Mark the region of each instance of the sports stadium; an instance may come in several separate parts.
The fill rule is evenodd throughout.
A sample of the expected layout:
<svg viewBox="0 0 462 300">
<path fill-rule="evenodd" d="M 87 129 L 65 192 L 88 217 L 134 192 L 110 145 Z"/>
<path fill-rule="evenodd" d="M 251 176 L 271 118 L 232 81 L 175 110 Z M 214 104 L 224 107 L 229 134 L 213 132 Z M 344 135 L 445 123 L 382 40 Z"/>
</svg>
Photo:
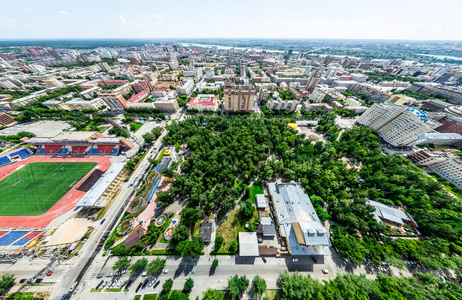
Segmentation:
<svg viewBox="0 0 462 300">
<path fill-rule="evenodd" d="M 33 146 L 18 149 L 0 154 L 0 252 L 6 252 L 14 251 L 28 245 L 32 245 L 36 239 L 44 233 L 50 223 L 56 218 L 78 207 L 84 207 L 105 206 L 104 199 L 113 196 L 108 190 L 114 190 L 114 181 L 118 184 L 124 173 L 123 169 L 124 163 L 111 163 L 111 156 L 115 156 L 125 149 L 133 147 L 128 140 L 122 140 L 118 138 L 107 138 L 96 132 L 66 132 L 54 138 L 33 138 L 27 142 Z"/>
</svg>

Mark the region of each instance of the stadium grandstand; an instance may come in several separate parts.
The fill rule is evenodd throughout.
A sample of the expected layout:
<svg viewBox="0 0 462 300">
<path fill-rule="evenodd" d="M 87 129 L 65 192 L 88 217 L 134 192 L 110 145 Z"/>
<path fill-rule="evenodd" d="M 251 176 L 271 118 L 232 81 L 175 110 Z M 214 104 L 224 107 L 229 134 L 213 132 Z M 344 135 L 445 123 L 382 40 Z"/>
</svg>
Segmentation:
<svg viewBox="0 0 462 300">
<path fill-rule="evenodd" d="M 117 155 L 125 149 L 129 149 L 133 148 L 133 144 L 129 142 L 126 138 L 116 137 L 107 137 L 96 131 L 75 131 L 71 132 L 64 132 L 52 138 L 40 138 L 36 137 L 28 140 L 29 143 L 37 147 L 36 154 L 43 155 Z"/>
<path fill-rule="evenodd" d="M 0 231 L 0 252 L 7 251 L 9 252 L 17 250 L 21 248 L 29 245 L 32 241 L 36 239 L 44 233 L 44 231 L 28 230 L 13 230 L 9 231 Z"/>
<path fill-rule="evenodd" d="M 8 152 L 0 153 L 0 167 L 1 167 L 10 163 L 12 163 L 20 159 L 22 159 L 28 157 L 32 155 L 32 153 L 30 149 L 26 147 L 23 147 L 18 149 L 14 150 Z"/>
</svg>

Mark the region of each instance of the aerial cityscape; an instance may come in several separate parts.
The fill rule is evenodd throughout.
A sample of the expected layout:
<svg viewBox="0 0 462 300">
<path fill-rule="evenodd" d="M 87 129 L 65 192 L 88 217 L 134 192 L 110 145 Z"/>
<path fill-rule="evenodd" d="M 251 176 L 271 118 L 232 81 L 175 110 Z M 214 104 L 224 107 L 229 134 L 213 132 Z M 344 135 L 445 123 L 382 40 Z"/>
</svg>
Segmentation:
<svg viewBox="0 0 462 300">
<path fill-rule="evenodd" d="M 0 14 L 0 299 L 203 300 L 258 299 L 273 300 L 346 299 L 462 299 L 462 42 L 460 16 L 461 3 L 443 0 L 440 7 L 452 7 L 445 22 L 438 24 L 436 3 L 411 1 L 363 5 L 361 1 L 327 3 L 258 1 L 225 3 L 221 1 L 158 3 L 142 0 L 127 3 L 97 3 L 83 0 L 73 4 L 50 0 L 47 7 L 36 1 L 4 5 Z M 413 15 L 404 20 L 396 15 L 412 11 L 417 4 L 421 19 Z M 308 16 L 318 9 L 317 17 Z"/>
</svg>

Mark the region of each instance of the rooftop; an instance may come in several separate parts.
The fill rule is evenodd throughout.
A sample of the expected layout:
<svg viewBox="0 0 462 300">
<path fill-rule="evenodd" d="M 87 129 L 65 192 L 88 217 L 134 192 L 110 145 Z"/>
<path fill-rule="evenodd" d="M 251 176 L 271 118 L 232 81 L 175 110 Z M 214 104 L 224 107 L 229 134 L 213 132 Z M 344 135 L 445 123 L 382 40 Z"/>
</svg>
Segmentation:
<svg viewBox="0 0 462 300">
<path fill-rule="evenodd" d="M 259 256 L 259 252 L 257 235 L 256 232 L 240 232 L 239 235 L 239 255 L 242 256 Z"/>
<path fill-rule="evenodd" d="M 289 243 L 291 255 L 331 254 L 328 247 L 330 243 L 327 231 L 321 223 L 311 202 L 308 196 L 297 182 L 283 183 L 279 182 L 268 183 L 269 188 L 276 211 L 276 215 L 280 226 L 281 236 L 286 237 Z"/>
</svg>

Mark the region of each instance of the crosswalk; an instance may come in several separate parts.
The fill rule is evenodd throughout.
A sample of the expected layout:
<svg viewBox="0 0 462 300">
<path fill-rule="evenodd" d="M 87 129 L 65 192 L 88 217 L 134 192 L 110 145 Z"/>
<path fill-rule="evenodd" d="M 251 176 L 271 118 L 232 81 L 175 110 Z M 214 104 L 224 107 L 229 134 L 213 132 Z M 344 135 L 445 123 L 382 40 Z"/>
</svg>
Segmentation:
<svg viewBox="0 0 462 300">
<path fill-rule="evenodd" d="M 57 282 L 61 282 L 63 278 L 65 278 L 67 274 L 68 274 L 71 269 L 72 268 L 68 265 L 66 265 L 63 271 L 59 277 L 56 281 Z"/>
<path fill-rule="evenodd" d="M 84 278 L 84 282 L 88 282 L 92 280 L 94 275 L 98 270 L 100 265 L 100 261 L 93 263 L 90 268 L 86 273 Z"/>
<path fill-rule="evenodd" d="M 324 258 L 325 256 L 325 261 L 329 266 L 331 270 L 333 276 L 336 277 L 337 275 L 337 274 L 336 266 L 333 260 L 331 255 L 325 255 Z"/>
</svg>

